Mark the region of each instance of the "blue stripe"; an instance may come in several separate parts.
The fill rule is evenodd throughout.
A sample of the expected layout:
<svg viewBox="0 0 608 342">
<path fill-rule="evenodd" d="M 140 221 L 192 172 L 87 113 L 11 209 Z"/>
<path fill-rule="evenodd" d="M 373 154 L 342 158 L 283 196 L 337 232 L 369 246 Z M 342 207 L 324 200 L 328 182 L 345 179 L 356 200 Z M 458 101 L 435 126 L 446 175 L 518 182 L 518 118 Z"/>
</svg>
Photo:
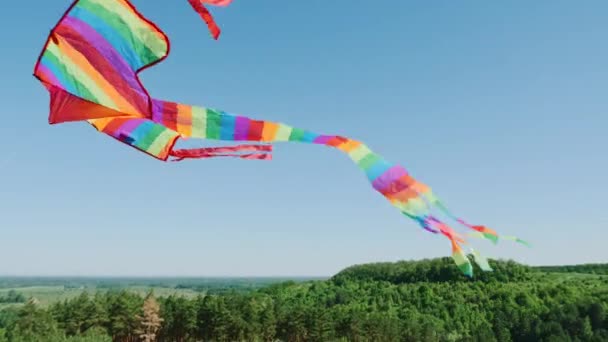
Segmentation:
<svg viewBox="0 0 608 342">
<path fill-rule="evenodd" d="M 146 142 L 146 138 L 149 133 L 154 127 L 156 124 L 150 121 L 146 121 L 141 122 L 143 123 L 139 125 L 129 134 L 129 136 L 133 141 L 133 146 L 140 147 L 141 149 L 141 143 L 142 143 Z"/>
<path fill-rule="evenodd" d="M 368 179 L 372 182 L 377 178 L 390 169 L 393 165 L 385 160 L 383 159 L 379 159 L 372 165 L 366 170 L 366 172 Z"/>
<path fill-rule="evenodd" d="M 318 136 L 319 138 L 319 134 L 316 134 L 311 132 L 305 131 L 305 132 L 301 139 L 301 142 L 304 142 L 313 143 Z"/>
<path fill-rule="evenodd" d="M 86 9 L 75 6 L 70 12 L 69 16 L 83 21 L 87 23 L 108 41 L 123 57 L 131 67 L 133 70 L 138 69 L 144 65 L 139 56 L 132 48 L 130 44 L 123 38 L 121 34 L 105 21 Z"/>
<path fill-rule="evenodd" d="M 60 83 L 63 88 L 67 91 L 73 94 L 79 94 L 76 90 L 76 85 L 72 82 L 72 78 L 67 79 L 63 73 L 58 70 L 57 66 L 50 61 L 46 56 L 47 53 L 51 53 L 48 51 L 46 51 L 41 60 L 41 64 L 50 70 Z"/>
<path fill-rule="evenodd" d="M 236 127 L 236 118 L 235 116 L 227 115 L 222 115 L 221 118 L 220 135 L 220 139 L 223 140 L 234 140 L 234 135 Z"/>
</svg>

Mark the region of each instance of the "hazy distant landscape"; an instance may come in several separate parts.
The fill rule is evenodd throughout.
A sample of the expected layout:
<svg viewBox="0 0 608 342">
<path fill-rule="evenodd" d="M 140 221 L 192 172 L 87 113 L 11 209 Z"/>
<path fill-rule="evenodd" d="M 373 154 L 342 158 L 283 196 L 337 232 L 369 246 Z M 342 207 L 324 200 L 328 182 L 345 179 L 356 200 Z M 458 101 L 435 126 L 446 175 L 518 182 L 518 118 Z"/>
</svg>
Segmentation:
<svg viewBox="0 0 608 342">
<path fill-rule="evenodd" d="M 122 341 L 481 341 L 608 341 L 608 264 L 532 267 L 509 261 L 490 261 L 496 272 L 484 273 L 477 269 L 474 279 L 464 277 L 449 258 L 357 265 L 345 269 L 329 279 L 299 278 L 89 278 L 63 277 L 0 277 L 0 341 L 68 341 L 77 342 Z"/>
<path fill-rule="evenodd" d="M 294 281 L 298 282 L 325 279 L 318 277 L 203 277 L 198 278 L 184 277 L 135 277 L 131 278 L 123 277 L 0 277 L 0 308 L 18 303 L 1 300 L 11 293 L 22 294 L 21 298 L 35 298 L 41 306 L 45 306 L 60 301 L 74 298 L 84 293 L 93 294 L 97 292 L 102 292 L 116 290 L 124 290 L 144 296 L 152 290 L 156 296 L 164 297 L 172 295 L 188 298 L 193 298 L 199 295 L 249 291 L 261 288 L 265 286 L 286 281 Z"/>
</svg>

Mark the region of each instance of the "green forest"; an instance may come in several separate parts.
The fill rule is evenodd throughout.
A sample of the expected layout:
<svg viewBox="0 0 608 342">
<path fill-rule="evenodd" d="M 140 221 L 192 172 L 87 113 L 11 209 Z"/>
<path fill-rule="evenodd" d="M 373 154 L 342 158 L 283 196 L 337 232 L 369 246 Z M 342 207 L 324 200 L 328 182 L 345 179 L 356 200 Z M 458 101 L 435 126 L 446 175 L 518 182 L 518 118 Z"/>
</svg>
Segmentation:
<svg viewBox="0 0 608 342">
<path fill-rule="evenodd" d="M 41 305 L 36 298 L 22 298 L 16 289 L 11 295 L 16 304 L 5 306 L 0 312 L 0 341 L 60 341 L 83 342 L 113 341 L 130 342 L 147 341 L 391 341 L 608 341 L 608 264 L 553 267 L 532 267 L 509 261 L 489 261 L 495 272 L 484 273 L 477 269 L 474 278 L 464 278 L 448 257 L 430 260 L 367 264 L 349 267 L 329 279 L 314 280 L 267 282 L 262 286 L 227 285 L 224 291 L 200 291 L 194 296 L 184 296 L 177 294 L 159 295 L 153 290 L 143 294 L 129 290 L 128 286 L 105 286 L 94 291 L 84 291 L 75 297 Z M 173 287 L 197 288 L 205 286 L 192 281 L 172 284 Z"/>
</svg>

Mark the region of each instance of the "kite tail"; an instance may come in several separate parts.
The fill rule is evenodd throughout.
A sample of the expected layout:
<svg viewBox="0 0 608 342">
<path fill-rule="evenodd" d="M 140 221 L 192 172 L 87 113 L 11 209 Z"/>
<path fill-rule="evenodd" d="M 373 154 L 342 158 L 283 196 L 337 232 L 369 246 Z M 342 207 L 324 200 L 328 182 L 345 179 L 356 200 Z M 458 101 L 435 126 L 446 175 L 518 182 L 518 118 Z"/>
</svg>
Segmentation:
<svg viewBox="0 0 608 342">
<path fill-rule="evenodd" d="M 482 270 L 488 272 L 493 271 L 493 270 L 489 264 L 488 260 L 483 256 L 476 250 L 472 248 L 470 248 L 472 254 L 476 263 L 479 265 Z"/>
<path fill-rule="evenodd" d="M 496 245 L 500 239 L 514 241 L 520 244 L 530 247 L 531 245 L 527 242 L 517 237 L 513 236 L 506 236 L 498 235 L 496 231 L 492 229 L 482 225 L 473 225 L 458 217 L 451 213 L 447 208 L 437 197 L 433 196 L 433 202 L 434 206 L 441 210 L 447 216 L 461 224 L 475 231 L 478 234 L 471 234 L 472 237 L 484 238 L 491 241 Z"/>
<path fill-rule="evenodd" d="M 230 147 L 172 150 L 168 154 L 177 160 L 188 158 L 205 158 L 228 155 L 241 157 L 240 152 L 255 152 L 244 156 L 248 159 L 269 159 L 266 153 L 271 151 L 271 144 L 283 142 L 306 143 L 327 146 L 343 152 L 363 171 L 374 189 L 381 194 L 404 215 L 418 223 L 425 230 L 448 238 L 452 246 L 452 257 L 457 265 L 466 275 L 471 276 L 473 268 L 461 245 L 467 244 L 464 238 L 444 222 L 432 215 L 432 208 L 437 208 L 454 218 L 434 195 L 429 187 L 413 178 L 404 167 L 389 162 L 360 141 L 337 135 L 325 135 L 275 122 L 252 119 L 244 116 L 229 114 L 219 110 L 154 100 L 153 121 L 174 130 L 184 138 L 191 138 L 228 141 L 245 141 L 265 143 L 258 145 L 239 145 Z M 468 225 L 471 228 L 489 238 L 497 236 L 494 231 L 484 227 Z M 478 253 L 473 253 L 475 262 L 484 270 L 491 270 L 486 260 Z M 467 225 L 463 220 L 456 218 L 458 222 Z"/>
<path fill-rule="evenodd" d="M 467 257 L 463 250 L 457 243 L 452 240 L 451 242 L 452 246 L 452 257 L 458 267 L 466 276 L 471 277 L 473 276 L 473 269 L 472 265 L 470 261 Z"/>
<path fill-rule="evenodd" d="M 528 247 L 532 247 L 532 245 L 528 242 L 517 237 L 513 236 L 502 236 L 501 238 L 504 240 L 508 240 L 517 242 L 518 243 L 524 245 Z"/>
<path fill-rule="evenodd" d="M 485 226 L 481 225 L 474 225 L 467 223 L 467 222 L 451 213 L 443 203 L 437 198 L 433 195 L 433 204 L 439 209 L 446 215 L 461 224 L 482 234 L 483 237 L 491 241 L 495 244 L 498 242 L 499 237 L 496 231 Z"/>
</svg>

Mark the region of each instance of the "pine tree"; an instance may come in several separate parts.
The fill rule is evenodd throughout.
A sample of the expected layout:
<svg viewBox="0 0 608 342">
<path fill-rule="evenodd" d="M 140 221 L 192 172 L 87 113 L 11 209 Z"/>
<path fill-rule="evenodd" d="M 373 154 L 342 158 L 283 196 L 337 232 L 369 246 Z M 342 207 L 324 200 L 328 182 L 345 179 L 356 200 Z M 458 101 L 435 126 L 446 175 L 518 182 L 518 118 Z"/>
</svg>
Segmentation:
<svg viewBox="0 0 608 342">
<path fill-rule="evenodd" d="M 138 317 L 140 322 L 140 327 L 137 331 L 141 338 L 143 342 L 151 342 L 155 341 L 157 336 L 156 334 L 160 328 L 163 320 L 160 316 L 160 306 L 154 297 L 151 291 L 147 296 L 144 302 L 143 307 L 143 316 Z"/>
</svg>

